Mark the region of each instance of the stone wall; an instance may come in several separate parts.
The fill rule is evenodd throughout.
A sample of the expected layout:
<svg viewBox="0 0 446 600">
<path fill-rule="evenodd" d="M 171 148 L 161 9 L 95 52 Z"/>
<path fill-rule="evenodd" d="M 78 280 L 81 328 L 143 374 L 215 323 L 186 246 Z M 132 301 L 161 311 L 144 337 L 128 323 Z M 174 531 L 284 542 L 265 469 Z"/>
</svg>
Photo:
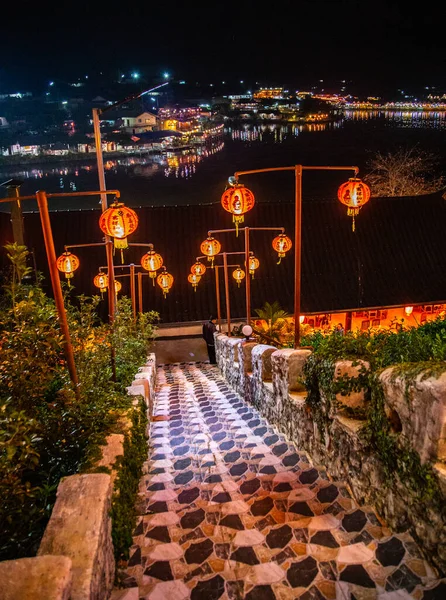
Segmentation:
<svg viewBox="0 0 446 600">
<path fill-rule="evenodd" d="M 112 591 L 115 567 L 111 534 L 111 522 L 110 515 L 112 492 L 111 476 L 104 473 L 94 473 L 66 477 L 58 486 L 56 502 L 39 548 L 38 555 L 67 556 L 72 560 L 73 583 L 70 600 L 101 599 L 107 597 L 106 590 Z"/>
<path fill-rule="evenodd" d="M 346 481 L 357 501 L 373 505 L 392 528 L 399 531 L 409 529 L 425 552 L 426 558 L 442 574 L 446 573 L 446 509 L 440 510 L 419 499 L 416 492 L 408 487 L 398 474 L 394 474 L 392 486 L 388 486 L 383 463 L 371 447 L 363 431 L 366 420 L 351 417 L 351 409 L 366 409 L 364 390 L 355 391 L 346 396 L 336 395 L 336 403 L 331 403 L 321 394 L 325 417 L 322 421 L 316 417 L 306 400 L 307 394 L 302 382 L 302 369 L 311 351 L 306 349 L 290 349 L 278 350 L 274 347 L 220 334 L 216 336 L 217 363 L 228 383 L 283 433 L 309 454 L 315 464 L 323 465 L 333 478 Z M 427 462 L 432 466 L 446 508 L 446 373 L 437 378 L 419 376 L 409 389 L 405 380 L 395 377 L 392 369 L 386 369 L 380 377 L 385 399 L 385 410 L 395 435 L 401 435 L 418 454 L 421 465 Z M 362 368 L 369 369 L 369 364 L 364 362 L 338 361 L 334 368 L 333 378 L 356 377 Z"/>
<path fill-rule="evenodd" d="M 116 473 L 114 468 L 117 458 L 123 454 L 124 434 L 111 434 L 107 439 L 97 466 L 108 468 L 111 473 L 87 473 L 66 477 L 59 483 L 56 502 L 44 534 L 36 557 L 0 562 L 0 600 L 77 600 L 108 600 L 112 595 L 115 572 L 114 552 L 111 534 L 112 525 L 110 514 L 113 486 Z M 135 396 L 133 404 L 137 405 L 142 395 L 151 414 L 155 391 L 156 365 L 154 354 L 149 354 L 146 364 L 140 368 L 127 392 L 130 396 Z M 128 419 L 124 426 L 131 426 Z"/>
</svg>

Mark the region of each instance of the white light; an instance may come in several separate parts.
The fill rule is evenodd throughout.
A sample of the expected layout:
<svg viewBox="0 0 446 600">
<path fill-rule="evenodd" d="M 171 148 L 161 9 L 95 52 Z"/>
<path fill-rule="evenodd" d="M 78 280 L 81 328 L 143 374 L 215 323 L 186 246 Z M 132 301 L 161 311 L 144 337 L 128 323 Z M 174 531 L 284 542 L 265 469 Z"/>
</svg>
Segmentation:
<svg viewBox="0 0 446 600">
<path fill-rule="evenodd" d="M 169 78 L 169 73 L 165 72 L 163 75 L 164 78 L 167 79 Z"/>
<path fill-rule="evenodd" d="M 135 72 L 133 73 L 132 74 L 132 78 L 137 79 L 139 78 L 139 73 Z"/>
<path fill-rule="evenodd" d="M 249 325 L 244 325 L 242 329 L 242 332 L 245 337 L 250 337 L 253 331 L 252 327 Z"/>
<path fill-rule="evenodd" d="M 54 85 L 54 81 L 50 81 L 49 84 L 49 86 L 53 86 Z"/>
<path fill-rule="evenodd" d="M 239 82 L 242 84 L 245 82 L 242 80 Z"/>
</svg>

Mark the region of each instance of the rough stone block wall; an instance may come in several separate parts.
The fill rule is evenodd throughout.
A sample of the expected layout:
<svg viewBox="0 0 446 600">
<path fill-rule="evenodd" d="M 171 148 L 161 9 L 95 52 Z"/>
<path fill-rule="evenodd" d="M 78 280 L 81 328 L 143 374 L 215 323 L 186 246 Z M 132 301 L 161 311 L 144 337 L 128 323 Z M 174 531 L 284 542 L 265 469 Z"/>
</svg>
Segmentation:
<svg viewBox="0 0 446 600">
<path fill-rule="evenodd" d="M 152 412 L 155 394 L 156 366 L 156 357 L 154 353 L 149 353 L 146 364 L 139 369 L 132 384 L 128 390 L 129 394 L 142 395 L 144 396 L 150 415 Z"/>
<path fill-rule="evenodd" d="M 110 511 L 111 507 L 112 485 L 110 475 L 99 473 L 69 476 L 60 482 L 57 493 L 57 499 L 38 551 L 38 556 L 50 555 L 70 557 L 72 564 L 73 582 L 70 600 L 102 600 L 113 587 L 115 564 L 112 544 Z"/>
<path fill-rule="evenodd" d="M 408 386 L 406 380 L 401 377 L 394 377 L 393 369 L 389 368 L 381 373 L 380 380 L 385 390 L 386 404 L 389 417 L 393 415 L 396 429 L 400 429 L 401 433 L 409 440 L 410 444 L 418 453 L 423 464 L 429 460 L 437 460 L 446 461 L 446 372 L 437 378 L 431 377 L 424 378 L 422 373 L 417 376 L 412 385 Z"/>
<path fill-rule="evenodd" d="M 72 578 L 72 564 L 70 558 L 63 556 L 41 556 L 0 562 L 0 600 L 69 600 L 71 596 Z"/>
<path fill-rule="evenodd" d="M 231 352 L 227 352 L 227 346 L 236 344 L 235 340 L 222 335 L 217 346 L 217 361 L 229 384 L 302 449 L 307 451 L 316 465 L 324 465 L 333 478 L 345 481 L 350 487 L 357 502 L 372 504 L 392 528 L 397 531 L 411 529 L 429 560 L 442 572 L 446 574 L 446 513 L 419 500 L 416 492 L 411 492 L 395 473 L 393 486 L 387 485 L 382 462 L 369 446 L 362 430 L 367 421 L 347 415 L 345 409 L 365 408 L 365 397 L 362 391 L 337 398 L 338 407 L 328 405 L 325 423 L 316 423 L 312 411 L 306 402 L 306 393 L 301 384 L 302 370 L 311 350 L 276 350 L 272 347 L 260 344 L 250 347 L 252 371 L 244 388 L 232 384 L 244 377 L 244 362 L 234 363 Z M 437 474 L 446 507 L 446 373 L 437 379 L 417 377 L 415 383 L 409 388 L 404 380 L 393 377 L 392 370 L 385 370 L 381 376 L 389 419 L 393 418 L 396 433 L 403 436 L 418 453 L 422 462 L 429 460 Z M 356 377 L 363 367 L 370 368 L 367 363 L 354 364 L 350 361 L 338 361 L 334 367 L 333 378 L 345 376 Z"/>
</svg>

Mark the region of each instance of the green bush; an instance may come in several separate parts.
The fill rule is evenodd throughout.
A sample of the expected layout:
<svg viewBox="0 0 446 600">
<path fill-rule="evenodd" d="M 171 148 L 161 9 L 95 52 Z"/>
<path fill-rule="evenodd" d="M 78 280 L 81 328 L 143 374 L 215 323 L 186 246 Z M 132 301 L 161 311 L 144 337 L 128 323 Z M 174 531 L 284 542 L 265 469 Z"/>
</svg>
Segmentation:
<svg viewBox="0 0 446 600">
<path fill-rule="evenodd" d="M 387 484 L 391 485 L 395 477 L 423 502 L 427 500 L 439 504 L 441 497 L 438 482 L 430 464 L 421 465 L 419 456 L 409 445 L 404 436 L 394 433 L 384 410 L 384 393 L 378 377 L 384 368 L 394 367 L 394 374 L 404 377 L 407 391 L 413 385 L 416 377 L 422 373 L 424 377 L 446 372 L 446 319 L 440 317 L 419 327 L 374 333 L 370 331 L 347 332 L 342 336 L 335 332 L 328 335 L 316 332 L 302 339 L 302 346 L 313 346 L 313 352 L 306 361 L 303 371 L 303 382 L 307 390 L 307 405 L 323 439 L 332 421 L 333 408 L 337 405 L 336 394 L 346 394 L 364 389 L 367 401 L 367 408 L 345 409 L 351 417 L 362 419 L 364 424 L 360 434 L 368 450 L 379 458 Z M 334 380 L 335 362 L 342 359 L 369 361 L 370 369 L 361 368 L 357 377 L 345 377 Z M 406 399 L 410 402 L 409 392 Z"/>
<path fill-rule="evenodd" d="M 24 285 L 26 250 L 21 246 L 7 245 L 12 265 L 11 278 L 1 297 L 0 331 L 0 521 L 2 528 L 0 539 L 0 560 L 35 555 L 53 506 L 60 478 L 88 469 L 99 456 L 99 447 L 111 431 L 120 431 L 120 418 L 131 407 L 131 399 L 125 391 L 138 367 L 145 362 L 149 345 L 155 334 L 156 313 L 141 315 L 135 324 L 130 316 L 128 298 L 118 301 L 118 313 L 114 332 L 97 317 L 99 298 L 78 297 L 73 303 L 66 292 L 65 298 L 71 338 L 79 382 L 79 400 L 75 395 L 65 359 L 63 338 L 60 330 L 54 301 L 46 296 L 39 285 Z M 116 377 L 114 381 L 111 357 L 112 343 L 116 344 Z"/>
</svg>

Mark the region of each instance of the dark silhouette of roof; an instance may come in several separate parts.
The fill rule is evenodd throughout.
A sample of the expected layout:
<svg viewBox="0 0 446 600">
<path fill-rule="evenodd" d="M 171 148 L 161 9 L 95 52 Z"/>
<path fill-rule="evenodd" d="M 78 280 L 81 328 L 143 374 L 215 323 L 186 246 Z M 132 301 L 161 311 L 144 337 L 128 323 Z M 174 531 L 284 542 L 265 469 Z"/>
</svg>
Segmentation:
<svg viewBox="0 0 446 600">
<path fill-rule="evenodd" d="M 347 216 L 347 209 L 334 198 L 323 201 L 309 199 L 304 201 L 302 209 L 302 313 L 321 313 L 344 310 L 423 303 L 446 303 L 446 245 L 445 241 L 446 201 L 441 192 L 425 196 L 397 198 L 372 198 L 356 219 L 356 231 L 352 233 L 352 219 Z M 139 226 L 129 242 L 152 243 L 164 259 L 164 264 L 176 280 L 166 299 L 148 277 L 143 278 L 144 310 L 158 310 L 165 323 L 205 320 L 211 314 L 216 314 L 215 270 L 209 268 L 194 292 L 187 278 L 195 258 L 201 254 L 200 245 L 210 229 L 233 228 L 232 217 L 217 203 L 197 206 L 149 207 L 137 208 Z M 252 282 L 252 314 L 265 303 L 277 300 L 285 310 L 293 313 L 294 295 L 294 250 L 279 263 L 270 243 L 276 233 L 268 231 L 250 231 L 250 246 L 261 263 Z M 98 227 L 99 211 L 69 211 L 50 213 L 57 254 L 62 253 L 65 245 L 102 241 L 102 235 Z M 286 202 L 257 203 L 251 212 L 245 215 L 245 225 L 252 227 L 284 227 L 294 244 L 294 204 Z M 105 264 L 105 253 L 102 248 L 78 249 L 81 265 L 73 280 L 76 295 L 97 293 L 92 283 L 96 268 Z M 43 273 L 49 286 L 49 279 L 39 218 L 38 214 L 25 214 L 25 230 L 28 247 L 35 250 L 37 266 Z M 239 289 L 232 277 L 231 267 L 229 281 L 232 318 L 243 318 L 245 314 L 245 289 L 243 283 Z M 237 236 L 233 233 L 214 234 L 226 252 L 243 250 L 243 231 Z M 125 262 L 138 264 L 145 248 L 131 247 L 125 251 Z M 10 238 L 9 215 L 0 214 L 1 246 Z M 219 269 L 222 314 L 225 318 L 223 269 Z M 227 257 L 231 264 L 236 263 L 244 268 L 243 257 Z M 130 295 L 129 280 L 122 278 L 124 294 Z M 121 258 L 117 255 L 115 261 L 118 266 Z"/>
</svg>

